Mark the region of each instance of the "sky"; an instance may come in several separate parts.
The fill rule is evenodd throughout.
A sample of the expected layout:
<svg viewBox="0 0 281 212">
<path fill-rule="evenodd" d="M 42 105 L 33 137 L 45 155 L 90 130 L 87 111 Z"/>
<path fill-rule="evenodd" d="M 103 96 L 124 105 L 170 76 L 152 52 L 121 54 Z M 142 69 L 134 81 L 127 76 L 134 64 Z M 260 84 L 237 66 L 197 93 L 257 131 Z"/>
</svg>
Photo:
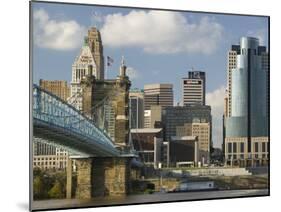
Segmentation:
<svg viewBox="0 0 281 212">
<path fill-rule="evenodd" d="M 213 126 L 213 141 L 214 147 L 221 147 L 222 141 L 222 126 L 223 100 L 226 88 L 227 52 L 233 44 L 238 44 L 241 36 L 250 36 L 259 38 L 261 45 L 268 45 L 268 21 L 266 17 L 229 15 L 206 13 L 181 12 L 111 7 L 84 5 L 60 4 L 32 2 L 33 14 L 33 82 L 38 83 L 39 79 L 52 80 L 64 80 L 71 81 L 71 67 L 75 59 L 79 54 L 89 27 L 94 26 L 98 27 L 101 33 L 104 50 L 104 57 L 109 56 L 115 61 L 107 70 L 107 78 L 115 78 L 118 74 L 122 56 L 124 56 L 128 70 L 128 74 L 132 83 L 131 88 L 138 88 L 142 89 L 145 84 L 156 83 L 173 83 L 174 99 L 175 104 L 181 101 L 181 78 L 187 77 L 188 72 L 192 69 L 206 72 L 206 104 L 211 105 Z"/>
</svg>

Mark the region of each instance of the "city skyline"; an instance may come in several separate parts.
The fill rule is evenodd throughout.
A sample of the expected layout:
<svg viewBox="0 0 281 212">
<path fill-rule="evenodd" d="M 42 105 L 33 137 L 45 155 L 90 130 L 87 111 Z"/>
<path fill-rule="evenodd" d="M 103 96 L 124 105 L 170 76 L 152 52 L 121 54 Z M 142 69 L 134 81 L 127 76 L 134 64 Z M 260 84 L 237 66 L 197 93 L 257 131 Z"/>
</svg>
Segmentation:
<svg viewBox="0 0 281 212">
<path fill-rule="evenodd" d="M 115 78 L 118 73 L 118 68 L 120 64 L 121 54 L 125 56 L 128 67 L 128 73 L 132 82 L 132 88 L 143 88 L 144 84 L 159 83 L 170 83 L 174 85 L 174 104 L 181 100 L 181 89 L 180 84 L 181 78 L 186 77 L 192 68 L 206 72 L 206 104 L 212 106 L 213 124 L 213 141 L 215 147 L 221 147 L 222 140 L 221 117 L 223 113 L 223 99 L 226 86 L 227 52 L 230 46 L 238 43 L 240 37 L 246 35 L 258 37 L 262 40 L 263 44 L 267 44 L 267 19 L 262 17 L 236 16 L 227 16 L 219 14 L 194 13 L 190 12 L 178 12 L 154 11 L 138 9 L 126 9 L 94 6 L 68 5 L 62 5 L 65 9 L 61 11 L 61 4 L 55 6 L 37 3 L 34 8 L 35 40 L 34 51 L 34 83 L 38 82 L 40 78 L 48 80 L 58 79 L 70 82 L 71 74 L 71 67 L 83 44 L 83 37 L 86 36 L 86 31 L 90 26 L 95 25 L 100 28 L 104 45 L 104 56 L 111 56 L 115 61 L 108 69 L 108 78 Z M 144 42 L 147 37 L 139 36 L 135 33 L 136 28 L 148 28 L 142 20 L 154 20 L 155 12 L 161 21 L 166 20 L 165 24 L 155 25 L 156 33 L 148 34 L 151 38 L 150 42 Z M 136 38 L 123 42 L 120 38 L 123 34 L 116 35 L 116 39 L 109 36 L 108 30 L 117 30 L 113 27 L 117 20 L 128 24 L 126 28 L 131 36 Z M 168 40 L 164 46 L 160 48 L 163 42 L 153 39 L 159 33 L 163 35 L 170 32 L 175 29 L 179 36 L 175 36 L 175 40 L 167 36 L 163 37 Z M 60 35 L 59 31 L 62 26 L 68 27 L 76 32 L 76 37 L 71 34 L 65 35 Z M 196 43 L 200 38 L 206 39 L 209 44 L 190 47 L 192 43 Z M 139 20 L 135 27 L 130 25 L 129 19 Z M 173 24 L 181 24 L 182 30 L 173 28 Z M 45 30 L 53 30 L 50 36 Z M 36 35 L 40 35 L 41 40 L 36 39 Z M 177 45 L 188 44 L 181 48 Z M 152 77 L 146 77 L 149 73 Z M 139 58 L 143 58 L 140 63 Z"/>
</svg>

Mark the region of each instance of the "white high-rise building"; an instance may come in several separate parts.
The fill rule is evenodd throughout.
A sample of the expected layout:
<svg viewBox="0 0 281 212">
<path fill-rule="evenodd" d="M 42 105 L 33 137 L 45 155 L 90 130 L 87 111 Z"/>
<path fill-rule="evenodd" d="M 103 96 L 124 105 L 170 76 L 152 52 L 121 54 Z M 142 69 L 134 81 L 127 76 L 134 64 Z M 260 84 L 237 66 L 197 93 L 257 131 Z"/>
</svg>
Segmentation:
<svg viewBox="0 0 281 212">
<path fill-rule="evenodd" d="M 90 48 L 88 44 L 88 38 L 85 38 L 84 44 L 79 54 L 76 58 L 72 66 L 72 78 L 70 86 L 70 97 L 68 98 L 68 102 L 73 105 L 76 109 L 81 110 L 82 110 L 82 92 L 81 81 L 85 76 L 90 75 L 97 76 L 97 70 L 95 60 Z"/>
<path fill-rule="evenodd" d="M 226 108 L 225 112 L 226 112 L 225 116 L 227 117 L 231 116 L 231 108 L 232 104 L 231 99 L 232 99 L 231 95 L 232 89 L 232 70 L 236 69 L 237 65 L 237 55 L 240 54 L 240 46 L 238 45 L 232 45 L 231 48 L 232 49 L 228 51 L 227 66 L 227 85 L 226 104 Z"/>
<path fill-rule="evenodd" d="M 188 74 L 188 78 L 182 78 L 182 101 L 183 105 L 205 105 L 205 79 L 205 72 L 197 71 L 190 71 Z"/>
</svg>

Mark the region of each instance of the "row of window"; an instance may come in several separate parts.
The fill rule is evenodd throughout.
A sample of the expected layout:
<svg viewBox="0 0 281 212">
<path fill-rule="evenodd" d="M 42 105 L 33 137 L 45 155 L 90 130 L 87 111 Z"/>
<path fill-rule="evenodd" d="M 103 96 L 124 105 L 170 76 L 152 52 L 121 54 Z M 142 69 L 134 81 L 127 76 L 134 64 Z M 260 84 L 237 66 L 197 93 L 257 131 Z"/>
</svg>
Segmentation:
<svg viewBox="0 0 281 212">
<path fill-rule="evenodd" d="M 67 160 L 67 157 L 52 157 L 54 158 L 48 157 L 43 158 L 45 157 L 40 157 L 36 158 L 36 157 L 32 160 L 37 161 L 43 160 L 41 161 L 46 160 Z"/>
<path fill-rule="evenodd" d="M 243 154 L 236 154 L 232 155 L 228 155 L 227 158 L 229 160 L 234 159 L 232 160 L 241 159 L 245 159 L 245 155 Z M 267 159 L 267 154 L 262 154 L 260 158 L 259 155 L 260 154 L 254 154 L 253 157 L 255 159 L 261 158 L 263 159 Z M 252 157 L 252 155 L 249 155 L 248 159 L 251 159 Z"/>
<path fill-rule="evenodd" d="M 233 153 L 231 152 L 236 153 L 238 150 L 238 144 L 240 148 L 240 150 L 239 148 L 240 152 L 244 152 L 245 150 L 245 144 L 243 143 L 239 143 L 233 142 L 235 143 L 228 143 L 227 148 L 228 148 L 227 151 L 229 153 Z M 254 150 L 252 151 L 257 152 L 266 152 L 266 148 L 267 142 L 262 142 L 261 149 L 259 149 L 259 142 L 255 142 L 254 145 Z"/>
<path fill-rule="evenodd" d="M 56 165 L 56 162 L 55 161 L 51 162 L 46 162 L 48 161 L 44 162 L 33 162 L 33 165 L 36 166 L 40 166 L 40 165 L 42 166 L 47 165 L 45 166 L 49 165 L 51 166 L 52 165 Z M 59 164 L 62 165 L 66 166 L 66 162 L 62 163 Z"/>
</svg>

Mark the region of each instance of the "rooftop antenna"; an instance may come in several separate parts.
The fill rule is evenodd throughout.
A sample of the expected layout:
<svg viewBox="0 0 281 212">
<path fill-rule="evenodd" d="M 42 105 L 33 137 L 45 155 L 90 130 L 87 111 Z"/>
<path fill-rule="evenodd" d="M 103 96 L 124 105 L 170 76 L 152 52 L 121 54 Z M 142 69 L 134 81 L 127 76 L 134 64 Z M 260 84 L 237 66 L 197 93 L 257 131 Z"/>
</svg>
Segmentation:
<svg viewBox="0 0 281 212">
<path fill-rule="evenodd" d="M 92 18 L 91 16 L 92 25 L 97 29 L 101 27 L 101 25 L 100 27 L 102 21 L 102 17 L 101 14 L 95 11 L 93 11 Z"/>
<path fill-rule="evenodd" d="M 121 65 L 121 66 L 125 66 L 125 62 L 124 57 L 122 54 Z"/>
</svg>

